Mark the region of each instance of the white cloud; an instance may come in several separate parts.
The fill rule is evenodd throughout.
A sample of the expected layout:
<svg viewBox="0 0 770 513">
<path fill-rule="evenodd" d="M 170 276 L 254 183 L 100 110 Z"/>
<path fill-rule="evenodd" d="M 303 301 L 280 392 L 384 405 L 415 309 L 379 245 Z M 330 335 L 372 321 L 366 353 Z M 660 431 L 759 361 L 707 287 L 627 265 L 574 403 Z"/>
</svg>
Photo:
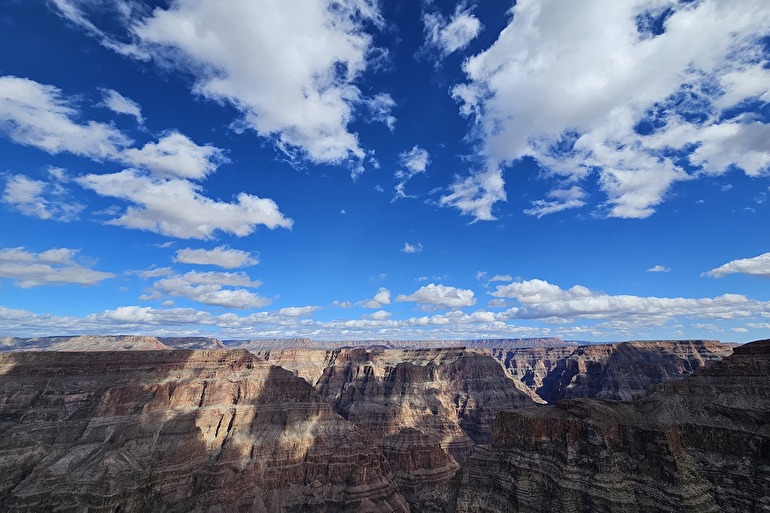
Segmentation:
<svg viewBox="0 0 770 513">
<path fill-rule="evenodd" d="M 61 183 L 53 182 L 46 182 L 32 179 L 24 175 L 12 175 L 8 178 L 2 197 L 2 201 L 27 216 L 64 222 L 69 222 L 77 219 L 80 212 L 85 208 L 83 204 L 73 201 L 68 193 Z M 56 181 L 57 170 L 52 175 Z M 59 181 L 64 177 L 59 174 Z"/>
<path fill-rule="evenodd" d="M 115 113 L 128 115 L 133 117 L 140 126 L 144 123 L 144 119 L 141 113 L 141 108 L 139 104 L 132 100 L 111 89 L 103 89 L 102 92 L 104 96 L 102 105 Z"/>
<path fill-rule="evenodd" d="M 493 283 L 496 282 L 509 282 L 514 280 L 514 278 L 510 275 L 498 275 L 500 274 L 492 276 L 488 281 L 487 279 L 487 284 Z"/>
<path fill-rule="evenodd" d="M 527 156 L 536 159 L 548 179 L 557 179 L 557 191 L 594 177 L 608 198 L 600 207 L 610 217 L 643 218 L 653 214 L 674 183 L 693 178 L 672 160 L 672 153 L 711 174 L 724 173 L 729 166 L 736 165 L 752 176 L 766 173 L 770 162 L 767 124 L 747 116 L 737 116 L 729 110 L 748 99 L 766 99 L 770 94 L 762 38 L 769 34 L 770 11 L 762 0 L 741 0 L 728 4 L 712 0 L 691 3 L 662 0 L 636 0 L 624 2 L 601 0 L 564 4 L 555 0 L 523 0 L 511 9 L 512 19 L 492 46 L 464 63 L 467 82 L 453 87 L 453 95 L 461 104 L 461 113 L 474 119 L 474 130 L 490 172 L 503 186 L 501 169 Z M 492 195 L 472 176 L 459 182 L 463 192 L 453 198 L 487 198 L 479 205 L 455 201 L 443 202 L 479 219 L 492 219 L 490 204 L 506 198 Z M 539 215 L 580 205 L 583 196 L 564 201 L 554 198 L 534 203 L 529 213 Z M 656 33 L 654 19 L 664 20 Z"/>
<path fill-rule="evenodd" d="M 417 244 L 411 244 L 407 242 L 405 242 L 403 247 L 400 251 L 407 254 L 412 254 L 421 252 L 423 250 L 423 246 L 422 244 L 418 242 Z"/>
<path fill-rule="evenodd" d="M 440 59 L 445 57 L 456 51 L 464 49 L 478 35 L 482 28 L 480 21 L 472 14 L 470 9 L 463 9 L 463 5 L 461 4 L 456 7 L 454 14 L 448 19 L 438 12 L 424 12 L 422 18 L 425 36 L 424 51 L 435 52 Z"/>
<path fill-rule="evenodd" d="M 379 310 L 377 311 L 372 313 L 365 316 L 366 318 L 379 321 L 386 320 L 390 319 L 392 315 L 391 313 L 383 310 Z"/>
<path fill-rule="evenodd" d="M 741 327 L 735 327 L 731 328 L 731 331 L 738 333 L 745 333 L 749 331 L 748 329 Z"/>
<path fill-rule="evenodd" d="M 573 186 L 568 189 L 557 189 L 550 191 L 547 195 L 551 200 L 536 200 L 532 201 L 532 208 L 526 209 L 522 212 L 529 215 L 537 216 L 538 218 L 565 210 L 584 206 L 586 203 L 584 199 L 586 195 L 584 191 L 578 186 Z"/>
<path fill-rule="evenodd" d="M 396 170 L 395 177 L 398 181 L 395 187 L 396 193 L 392 201 L 405 198 L 411 197 L 404 192 L 406 182 L 418 174 L 425 173 L 430 161 L 429 153 L 425 149 L 415 145 L 410 151 L 402 152 L 399 156 L 399 162 L 406 170 Z"/>
<path fill-rule="evenodd" d="M 662 273 L 670 272 L 670 268 L 659 264 L 645 270 L 648 272 L 664 272 Z"/>
<path fill-rule="evenodd" d="M 202 195 L 200 186 L 186 180 L 153 178 L 132 170 L 125 170 L 118 173 L 102 175 L 89 174 L 78 178 L 76 182 L 102 196 L 122 199 L 132 203 L 119 217 L 109 220 L 108 223 L 132 228 L 145 230 L 180 238 L 211 239 L 217 230 L 241 237 L 251 234 L 259 224 L 274 229 L 278 227 L 291 228 L 293 221 L 282 214 L 273 200 L 239 192 L 234 203 L 216 201 Z"/>
<path fill-rule="evenodd" d="M 410 295 L 398 295 L 395 301 L 400 302 L 411 301 L 432 307 L 443 308 L 457 308 L 474 305 L 477 302 L 473 291 L 469 289 L 459 289 L 451 286 L 437 285 L 432 283 L 422 287 Z"/>
<path fill-rule="evenodd" d="M 514 299 L 521 305 L 500 313 L 500 319 L 543 319 L 549 322 L 572 322 L 576 319 L 614 319 L 627 325 L 660 325 L 676 317 L 688 317 L 725 320 L 770 315 L 770 302 L 755 301 L 738 294 L 726 294 L 711 298 L 664 298 L 627 295 L 611 295 L 578 285 L 566 290 L 542 280 L 536 279 L 498 286 L 491 296 Z"/>
<path fill-rule="evenodd" d="M 78 112 L 72 101 L 64 97 L 62 91 L 54 86 L 41 84 L 32 80 L 11 76 L 1 76 L 0 81 L 0 131 L 6 133 L 10 139 L 19 144 L 35 147 L 52 154 L 66 152 L 90 158 L 98 161 L 116 157 L 122 148 L 129 145 L 132 141 L 111 125 L 90 121 L 83 123 L 77 122 Z"/>
<path fill-rule="evenodd" d="M 301 317 L 305 317 L 311 315 L 316 311 L 320 310 L 320 307 L 314 306 L 306 306 L 304 307 L 288 307 L 279 309 L 277 313 L 280 316 L 296 318 Z"/>
<path fill-rule="evenodd" d="M 259 261 L 257 257 L 251 253 L 241 250 L 231 249 L 226 246 L 219 246 L 211 250 L 199 249 L 185 248 L 177 250 L 174 258 L 174 262 L 201 265 L 214 265 L 228 269 L 257 265 Z"/>
<path fill-rule="evenodd" d="M 186 136 L 176 131 L 172 131 L 162 136 L 157 143 L 149 142 L 140 149 L 133 148 L 124 150 L 121 155 L 121 160 L 128 164 L 148 169 L 156 176 L 166 178 L 181 178 L 199 180 L 214 172 L 218 166 L 227 161 L 222 150 L 210 145 L 199 146 Z"/>
<path fill-rule="evenodd" d="M 439 199 L 439 205 L 457 208 L 465 215 L 470 215 L 474 217 L 474 222 L 481 220 L 494 220 L 498 219 L 492 214 L 492 207 L 497 202 L 506 200 L 505 183 L 502 176 L 502 171 L 498 168 L 492 168 L 483 172 L 474 173 L 464 178 L 456 177 L 454 182 L 450 187 L 450 192 Z"/>
<path fill-rule="evenodd" d="M 390 304 L 391 300 L 391 295 L 390 291 L 386 288 L 380 287 L 375 295 L 372 299 L 368 300 L 358 303 L 367 308 L 371 308 L 373 309 L 380 308 L 384 305 Z"/>
<path fill-rule="evenodd" d="M 29 252 L 23 247 L 0 249 L 0 278 L 8 278 L 14 280 L 17 286 L 24 288 L 47 285 L 53 285 L 76 284 L 85 286 L 98 284 L 105 279 L 114 277 L 113 273 L 98 271 L 77 263 L 74 259 L 79 250 L 64 248 L 57 248 L 38 253 Z"/>
<path fill-rule="evenodd" d="M 186 298 L 203 304 L 243 309 L 250 308 L 262 308 L 272 301 L 246 289 L 260 287 L 260 282 L 251 280 L 249 276 L 244 273 L 202 272 L 191 271 L 182 275 L 170 275 L 154 282 L 150 293 L 143 296 L 139 299 L 148 300 L 158 299 L 166 295 Z M 227 289 L 223 287 L 246 287 L 234 289 Z"/>
<path fill-rule="evenodd" d="M 232 2 L 227 4 L 214 0 L 180 0 L 165 8 L 157 7 L 148 16 L 124 2 L 117 3 L 131 20 L 127 23 L 134 45 L 116 45 L 116 38 L 95 27 L 85 10 L 98 8 L 73 0 L 56 0 L 55 4 L 62 14 L 95 36 L 107 46 L 138 58 L 152 58 L 165 67 L 189 72 L 194 78 L 193 92 L 207 99 L 232 105 L 243 115 L 234 125 L 238 129 L 252 128 L 261 136 L 273 140 L 279 148 L 292 158 L 303 157 L 318 163 L 339 163 L 352 160 L 363 161 L 365 154 L 356 135 L 349 130 L 349 125 L 359 112 L 392 126 L 395 120 L 390 112 L 393 102 L 388 95 L 380 93 L 367 97 L 358 85 L 361 76 L 378 57 L 366 28 L 383 24 L 375 2 L 370 0 L 298 0 L 294 2 Z"/>
<path fill-rule="evenodd" d="M 716 278 L 720 278 L 730 274 L 740 273 L 770 278 L 770 253 L 766 253 L 755 257 L 734 260 L 720 266 L 705 273 L 705 275 Z"/>
</svg>

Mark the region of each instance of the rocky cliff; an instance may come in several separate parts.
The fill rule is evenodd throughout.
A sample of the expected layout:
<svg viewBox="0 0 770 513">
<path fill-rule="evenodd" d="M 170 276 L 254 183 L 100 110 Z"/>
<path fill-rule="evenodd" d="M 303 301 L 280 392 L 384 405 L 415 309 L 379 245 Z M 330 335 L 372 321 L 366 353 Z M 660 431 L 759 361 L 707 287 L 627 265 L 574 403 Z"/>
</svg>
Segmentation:
<svg viewBox="0 0 770 513">
<path fill-rule="evenodd" d="M 4 337 L 0 339 L 0 352 L 5 351 L 112 351 L 145 350 L 196 349 L 226 349 L 225 345 L 217 339 L 208 337 L 161 337 L 126 335 L 82 335 L 78 336 L 63 336 L 28 338 Z"/>
<path fill-rule="evenodd" d="M 502 363 L 511 377 L 526 386 L 545 402 L 552 403 L 565 399 L 583 397 L 596 397 L 610 399 L 627 400 L 644 395 L 652 385 L 673 379 L 679 379 L 730 354 L 734 346 L 716 341 L 696 340 L 674 341 L 634 341 L 612 344 L 604 344 L 569 347 L 537 348 L 508 350 L 493 350 L 491 354 Z"/>
<path fill-rule="evenodd" d="M 408 511 L 408 506 L 395 489 L 387 461 L 361 434 L 358 428 L 332 411 L 303 380 L 244 351 L 179 351 L 137 352 L 8 353 L 0 355 L 0 511 L 125 512 L 162 511 L 173 512 L 277 512 Z"/>
<path fill-rule="evenodd" d="M 770 339 L 735 348 L 734 354 L 681 380 L 664 382 L 643 399 L 627 402 L 587 399 L 565 400 L 554 406 L 525 409 L 500 414 L 495 421 L 492 447 L 477 448 L 465 464 L 456 482 L 458 490 L 451 510 L 458 512 L 549 512 L 553 511 L 654 512 L 757 512 L 770 510 Z"/>
</svg>

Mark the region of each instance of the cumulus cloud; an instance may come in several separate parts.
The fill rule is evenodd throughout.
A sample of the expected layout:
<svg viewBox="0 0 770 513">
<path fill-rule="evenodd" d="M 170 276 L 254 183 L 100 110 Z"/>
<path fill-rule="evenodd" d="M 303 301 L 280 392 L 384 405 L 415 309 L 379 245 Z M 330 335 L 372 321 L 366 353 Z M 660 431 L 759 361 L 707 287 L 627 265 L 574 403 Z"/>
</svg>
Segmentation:
<svg viewBox="0 0 770 513">
<path fill-rule="evenodd" d="M 120 114 L 128 115 L 134 118 L 138 124 L 142 125 L 144 123 L 144 119 L 141 113 L 141 108 L 139 104 L 132 100 L 122 95 L 118 92 L 112 89 L 103 89 L 102 92 L 104 96 L 102 105 L 115 113 Z"/>
<path fill-rule="evenodd" d="M 177 250 L 174 258 L 174 262 L 201 265 L 215 265 L 227 269 L 231 269 L 256 265 L 260 262 L 257 257 L 251 253 L 242 250 L 232 249 L 226 246 L 219 246 L 211 250 L 199 249 L 185 248 Z"/>
<path fill-rule="evenodd" d="M 770 315 L 770 303 L 752 300 L 743 295 L 727 294 L 711 298 L 664 298 L 627 295 L 613 295 L 591 290 L 579 284 L 567 290 L 543 280 L 533 279 L 499 286 L 490 294 L 496 297 L 515 299 L 520 305 L 499 314 L 499 319 L 543 319 L 549 322 L 572 322 L 577 319 L 609 319 L 629 325 L 633 324 L 660 325 L 675 317 L 688 317 L 725 320 Z"/>
<path fill-rule="evenodd" d="M 155 300 L 167 295 L 186 298 L 203 304 L 241 309 L 252 308 L 261 308 L 271 303 L 270 299 L 261 296 L 246 289 L 259 287 L 261 283 L 257 281 L 252 281 L 250 277 L 244 273 L 202 272 L 192 271 L 181 275 L 177 274 L 167 276 L 154 282 L 150 293 L 144 295 L 139 299 L 148 300 Z M 243 287 L 241 288 L 223 288 L 225 287 Z"/>
<path fill-rule="evenodd" d="M 475 305 L 476 301 L 475 295 L 473 291 L 469 289 L 459 289 L 454 287 L 431 283 L 422 287 L 410 295 L 405 295 L 401 294 L 396 297 L 396 302 L 415 302 L 429 307 L 444 308 L 458 308 Z"/>
<path fill-rule="evenodd" d="M 459 4 L 450 19 L 437 12 L 425 12 L 422 16 L 424 28 L 425 41 L 422 50 L 430 54 L 436 54 L 440 60 L 456 51 L 464 49 L 478 35 L 482 28 L 480 21 L 472 14 L 471 9 L 465 9 L 463 4 Z"/>
<path fill-rule="evenodd" d="M 384 305 L 390 304 L 391 300 L 391 292 L 386 288 L 380 287 L 374 297 L 371 299 L 357 303 L 367 308 L 375 309 L 380 308 Z"/>
<path fill-rule="evenodd" d="M 362 75 L 382 53 L 375 51 L 367 28 L 384 24 L 374 0 L 299 0 L 290 4 L 282 2 L 239 2 L 224 4 L 215 0 L 181 0 L 146 13 L 127 2 L 116 3 L 130 19 L 125 21 L 132 44 L 117 45 L 115 37 L 96 27 L 89 17 L 89 11 L 96 6 L 74 0 L 56 0 L 54 4 L 61 14 L 91 33 L 107 46 L 138 58 L 151 58 L 164 67 L 190 73 L 194 80 L 193 92 L 204 98 L 233 106 L 242 116 L 233 126 L 238 130 L 250 129 L 275 142 L 277 147 L 292 158 L 306 158 L 315 163 L 341 163 L 352 159 L 361 162 L 366 157 L 357 137 L 348 127 L 359 111 L 392 126 L 396 119 L 389 113 L 394 101 L 386 94 L 365 95 L 358 84 Z"/>
<path fill-rule="evenodd" d="M 766 253 L 755 257 L 734 260 L 720 266 L 705 273 L 705 275 L 716 278 L 720 278 L 730 274 L 734 274 L 738 273 L 770 278 L 770 253 Z"/>
<path fill-rule="evenodd" d="M 47 285 L 57 285 L 74 284 L 86 286 L 99 284 L 103 280 L 114 277 L 113 273 L 97 271 L 75 261 L 78 250 L 66 248 L 57 248 L 38 253 L 31 252 L 22 247 L 0 249 L 0 278 L 7 278 L 13 280 L 18 287 L 25 288 Z"/>
<path fill-rule="evenodd" d="M 320 310 L 320 307 L 314 306 L 307 306 L 303 307 L 288 307 L 279 309 L 277 313 L 280 316 L 295 318 L 304 317 L 311 315 L 316 311 Z"/>
<path fill-rule="evenodd" d="M 400 251 L 407 254 L 412 254 L 421 252 L 423 250 L 423 246 L 422 244 L 418 242 L 417 244 L 411 244 L 407 242 L 405 242 L 403 247 Z"/>
<path fill-rule="evenodd" d="M 118 217 L 108 220 L 109 224 L 150 231 L 179 238 L 212 239 L 216 230 L 242 237 L 253 233 L 257 226 L 263 225 L 271 229 L 292 227 L 293 221 L 282 214 L 273 200 L 240 192 L 232 203 L 217 201 L 201 195 L 201 186 L 187 180 L 154 178 L 130 169 L 117 173 L 101 175 L 91 174 L 80 177 L 75 181 L 85 188 L 92 190 L 101 196 L 117 198 L 133 203 Z"/>
<path fill-rule="evenodd" d="M 456 85 L 451 92 L 461 106 L 461 113 L 473 119 L 482 157 L 488 162 L 487 173 L 503 186 L 503 168 L 527 156 L 535 159 L 544 171 L 542 175 L 558 184 L 548 199 L 536 200 L 528 213 L 539 216 L 583 205 L 579 182 L 594 179 L 607 198 L 598 209 L 609 217 L 642 218 L 652 215 L 676 182 L 696 178 L 678 164 L 684 160 L 706 173 L 721 174 L 734 165 L 753 177 L 767 172 L 770 162 L 768 125 L 754 116 L 737 114 L 754 100 L 764 101 L 770 94 L 766 54 L 762 46 L 770 25 L 770 12 L 761 0 L 740 0 L 729 5 L 713 0 L 692 3 L 669 0 L 636 0 L 625 2 L 594 0 L 566 5 L 556 1 L 525 0 L 511 8 L 511 21 L 489 48 L 465 61 L 466 82 Z M 442 203 L 480 220 L 491 219 L 490 204 L 506 199 L 504 194 L 491 194 L 483 182 L 471 176 L 457 181 L 451 196 Z"/>
<path fill-rule="evenodd" d="M 65 97 L 60 89 L 50 85 L 44 85 L 29 79 L 3 75 L 0 79 L 0 130 L 16 143 L 35 147 L 52 154 L 66 152 L 100 161 L 109 158 L 115 158 L 123 148 L 131 144 L 131 140 L 111 125 L 92 121 L 81 123 L 77 120 L 79 113 L 73 101 Z"/>
<path fill-rule="evenodd" d="M 664 272 L 662 273 L 670 272 L 670 268 L 666 266 L 660 265 L 659 264 L 645 270 L 648 272 L 658 272 L 656 273 Z"/>
<path fill-rule="evenodd" d="M 52 174 L 53 181 L 49 182 L 32 179 L 24 175 L 11 175 L 6 183 L 2 198 L 3 202 L 27 216 L 56 221 L 67 222 L 77 220 L 85 205 L 73 200 L 61 182 L 64 177 L 59 169 L 54 168 L 56 170 Z"/>
<path fill-rule="evenodd" d="M 181 178 L 199 180 L 214 172 L 221 164 L 227 162 L 222 149 L 209 145 L 200 146 L 184 135 L 175 131 L 171 131 L 162 136 L 157 143 L 149 142 L 140 149 L 132 148 L 124 150 L 121 155 L 121 160 L 130 165 L 145 168 L 158 177 Z"/>
</svg>

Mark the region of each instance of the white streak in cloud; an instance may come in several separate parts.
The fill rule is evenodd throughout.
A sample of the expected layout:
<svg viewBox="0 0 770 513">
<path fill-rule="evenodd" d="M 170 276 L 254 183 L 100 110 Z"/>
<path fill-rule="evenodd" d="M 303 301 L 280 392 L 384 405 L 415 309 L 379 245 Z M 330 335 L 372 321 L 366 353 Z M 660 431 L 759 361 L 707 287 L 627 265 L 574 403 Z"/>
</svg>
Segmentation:
<svg viewBox="0 0 770 513">
<path fill-rule="evenodd" d="M 429 153 L 425 149 L 415 145 L 410 151 L 402 152 L 399 156 L 399 162 L 406 170 L 397 170 L 394 175 L 398 182 L 395 187 L 396 194 L 394 196 L 393 201 L 409 197 L 413 197 L 406 194 L 404 190 L 407 182 L 416 175 L 425 173 L 430 161 Z"/>
<path fill-rule="evenodd" d="M 74 259 L 79 250 L 64 248 L 57 248 L 38 253 L 29 252 L 24 247 L 12 248 L 0 249 L 0 278 L 8 278 L 14 280 L 17 286 L 25 288 L 47 285 L 57 285 L 74 284 L 86 286 L 99 284 L 103 280 L 114 277 L 112 273 L 97 271 L 77 263 Z"/>
<path fill-rule="evenodd" d="M 484 220 L 497 220 L 492 212 L 492 208 L 495 203 L 506 200 L 507 196 L 504 187 L 505 183 L 500 169 L 494 168 L 486 171 L 474 173 L 466 177 L 456 177 L 454 182 L 450 187 L 450 192 L 439 199 L 439 205 L 457 208 L 463 215 L 470 215 L 474 217 L 473 222 Z"/>
<path fill-rule="evenodd" d="M 8 178 L 2 197 L 2 201 L 25 215 L 42 219 L 66 222 L 77 220 L 80 212 L 85 208 L 83 204 L 73 201 L 63 186 L 55 181 L 51 183 L 32 179 L 23 175 L 13 175 Z"/>
<path fill-rule="evenodd" d="M 134 118 L 139 125 L 144 124 L 144 119 L 141 113 L 141 108 L 138 103 L 122 95 L 116 91 L 111 89 L 103 89 L 102 92 L 104 96 L 103 102 L 103 106 L 118 114 L 128 115 Z"/>
<path fill-rule="evenodd" d="M 200 186 L 186 180 L 172 179 L 158 179 L 146 176 L 134 170 L 126 170 L 118 173 L 103 175 L 90 174 L 77 178 L 76 182 L 102 196 L 122 199 L 132 203 L 119 217 L 106 221 L 110 224 L 149 231 L 180 238 L 212 239 L 216 230 L 242 237 L 253 233 L 259 224 L 272 229 L 279 227 L 291 228 L 293 221 L 282 214 L 273 200 L 240 192 L 232 203 L 216 201 L 202 195 Z"/>
<path fill-rule="evenodd" d="M 405 295 L 401 294 L 396 297 L 396 302 L 414 302 L 431 307 L 442 308 L 458 308 L 475 305 L 476 299 L 473 291 L 469 289 L 459 289 L 451 286 L 437 285 L 432 283 L 422 287 L 410 295 Z"/>
<path fill-rule="evenodd" d="M 730 274 L 734 274 L 738 273 L 770 278 L 770 253 L 766 253 L 755 257 L 734 260 L 720 266 L 705 273 L 705 275 L 716 278 L 720 278 Z"/>
<path fill-rule="evenodd" d="M 199 249 L 185 248 L 177 250 L 173 262 L 202 265 L 214 265 L 228 269 L 257 265 L 259 262 L 258 258 L 251 253 L 246 251 L 228 248 L 227 246 L 219 246 L 211 250 Z"/>
<path fill-rule="evenodd" d="M 573 186 L 568 189 L 557 189 L 550 191 L 547 195 L 551 200 L 536 200 L 532 201 L 532 208 L 522 211 L 526 214 L 536 216 L 540 218 L 547 215 L 563 211 L 564 210 L 582 207 L 587 203 L 584 201 L 585 193 L 579 186 Z"/>
</svg>

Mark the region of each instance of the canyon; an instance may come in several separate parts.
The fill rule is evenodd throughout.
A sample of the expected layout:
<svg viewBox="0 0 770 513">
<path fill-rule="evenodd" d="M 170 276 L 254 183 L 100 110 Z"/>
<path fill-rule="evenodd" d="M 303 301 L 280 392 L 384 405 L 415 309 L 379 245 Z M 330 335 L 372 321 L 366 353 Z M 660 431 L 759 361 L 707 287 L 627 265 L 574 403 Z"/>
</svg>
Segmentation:
<svg viewBox="0 0 770 513">
<path fill-rule="evenodd" d="M 705 428 L 675 435 L 655 411 L 668 411 L 674 419 L 690 410 L 691 380 L 698 380 L 701 400 L 692 399 L 692 411 L 713 392 L 740 399 L 740 392 L 709 384 L 717 376 L 730 375 L 748 347 L 709 341 L 642 341 L 583 346 L 550 339 L 531 339 L 534 347 L 521 347 L 523 339 L 428 347 L 404 348 L 398 343 L 320 349 L 310 339 L 236 343 L 207 338 L 105 337 L 82 336 L 0 340 L 0 506 L 3 511 L 39 511 L 54 503 L 60 511 L 320 511 L 586 511 L 626 511 L 629 504 L 640 504 L 638 511 L 677 511 L 686 492 L 702 497 L 693 503 L 702 506 L 704 493 L 714 493 L 707 478 L 692 478 L 691 453 L 680 462 L 670 437 L 695 441 Z M 663 473 L 680 484 L 671 503 L 638 500 Z M 767 475 L 767 468 L 750 459 L 741 463 L 703 453 L 718 465 Z M 746 411 L 764 404 L 747 398 Z M 722 414 L 749 415 L 736 407 Z M 713 445 L 721 432 L 708 432 Z M 740 444 L 741 430 L 729 440 Z M 82 351 L 90 346 L 108 351 Z M 750 357 L 762 360 L 761 350 Z"/>
</svg>

